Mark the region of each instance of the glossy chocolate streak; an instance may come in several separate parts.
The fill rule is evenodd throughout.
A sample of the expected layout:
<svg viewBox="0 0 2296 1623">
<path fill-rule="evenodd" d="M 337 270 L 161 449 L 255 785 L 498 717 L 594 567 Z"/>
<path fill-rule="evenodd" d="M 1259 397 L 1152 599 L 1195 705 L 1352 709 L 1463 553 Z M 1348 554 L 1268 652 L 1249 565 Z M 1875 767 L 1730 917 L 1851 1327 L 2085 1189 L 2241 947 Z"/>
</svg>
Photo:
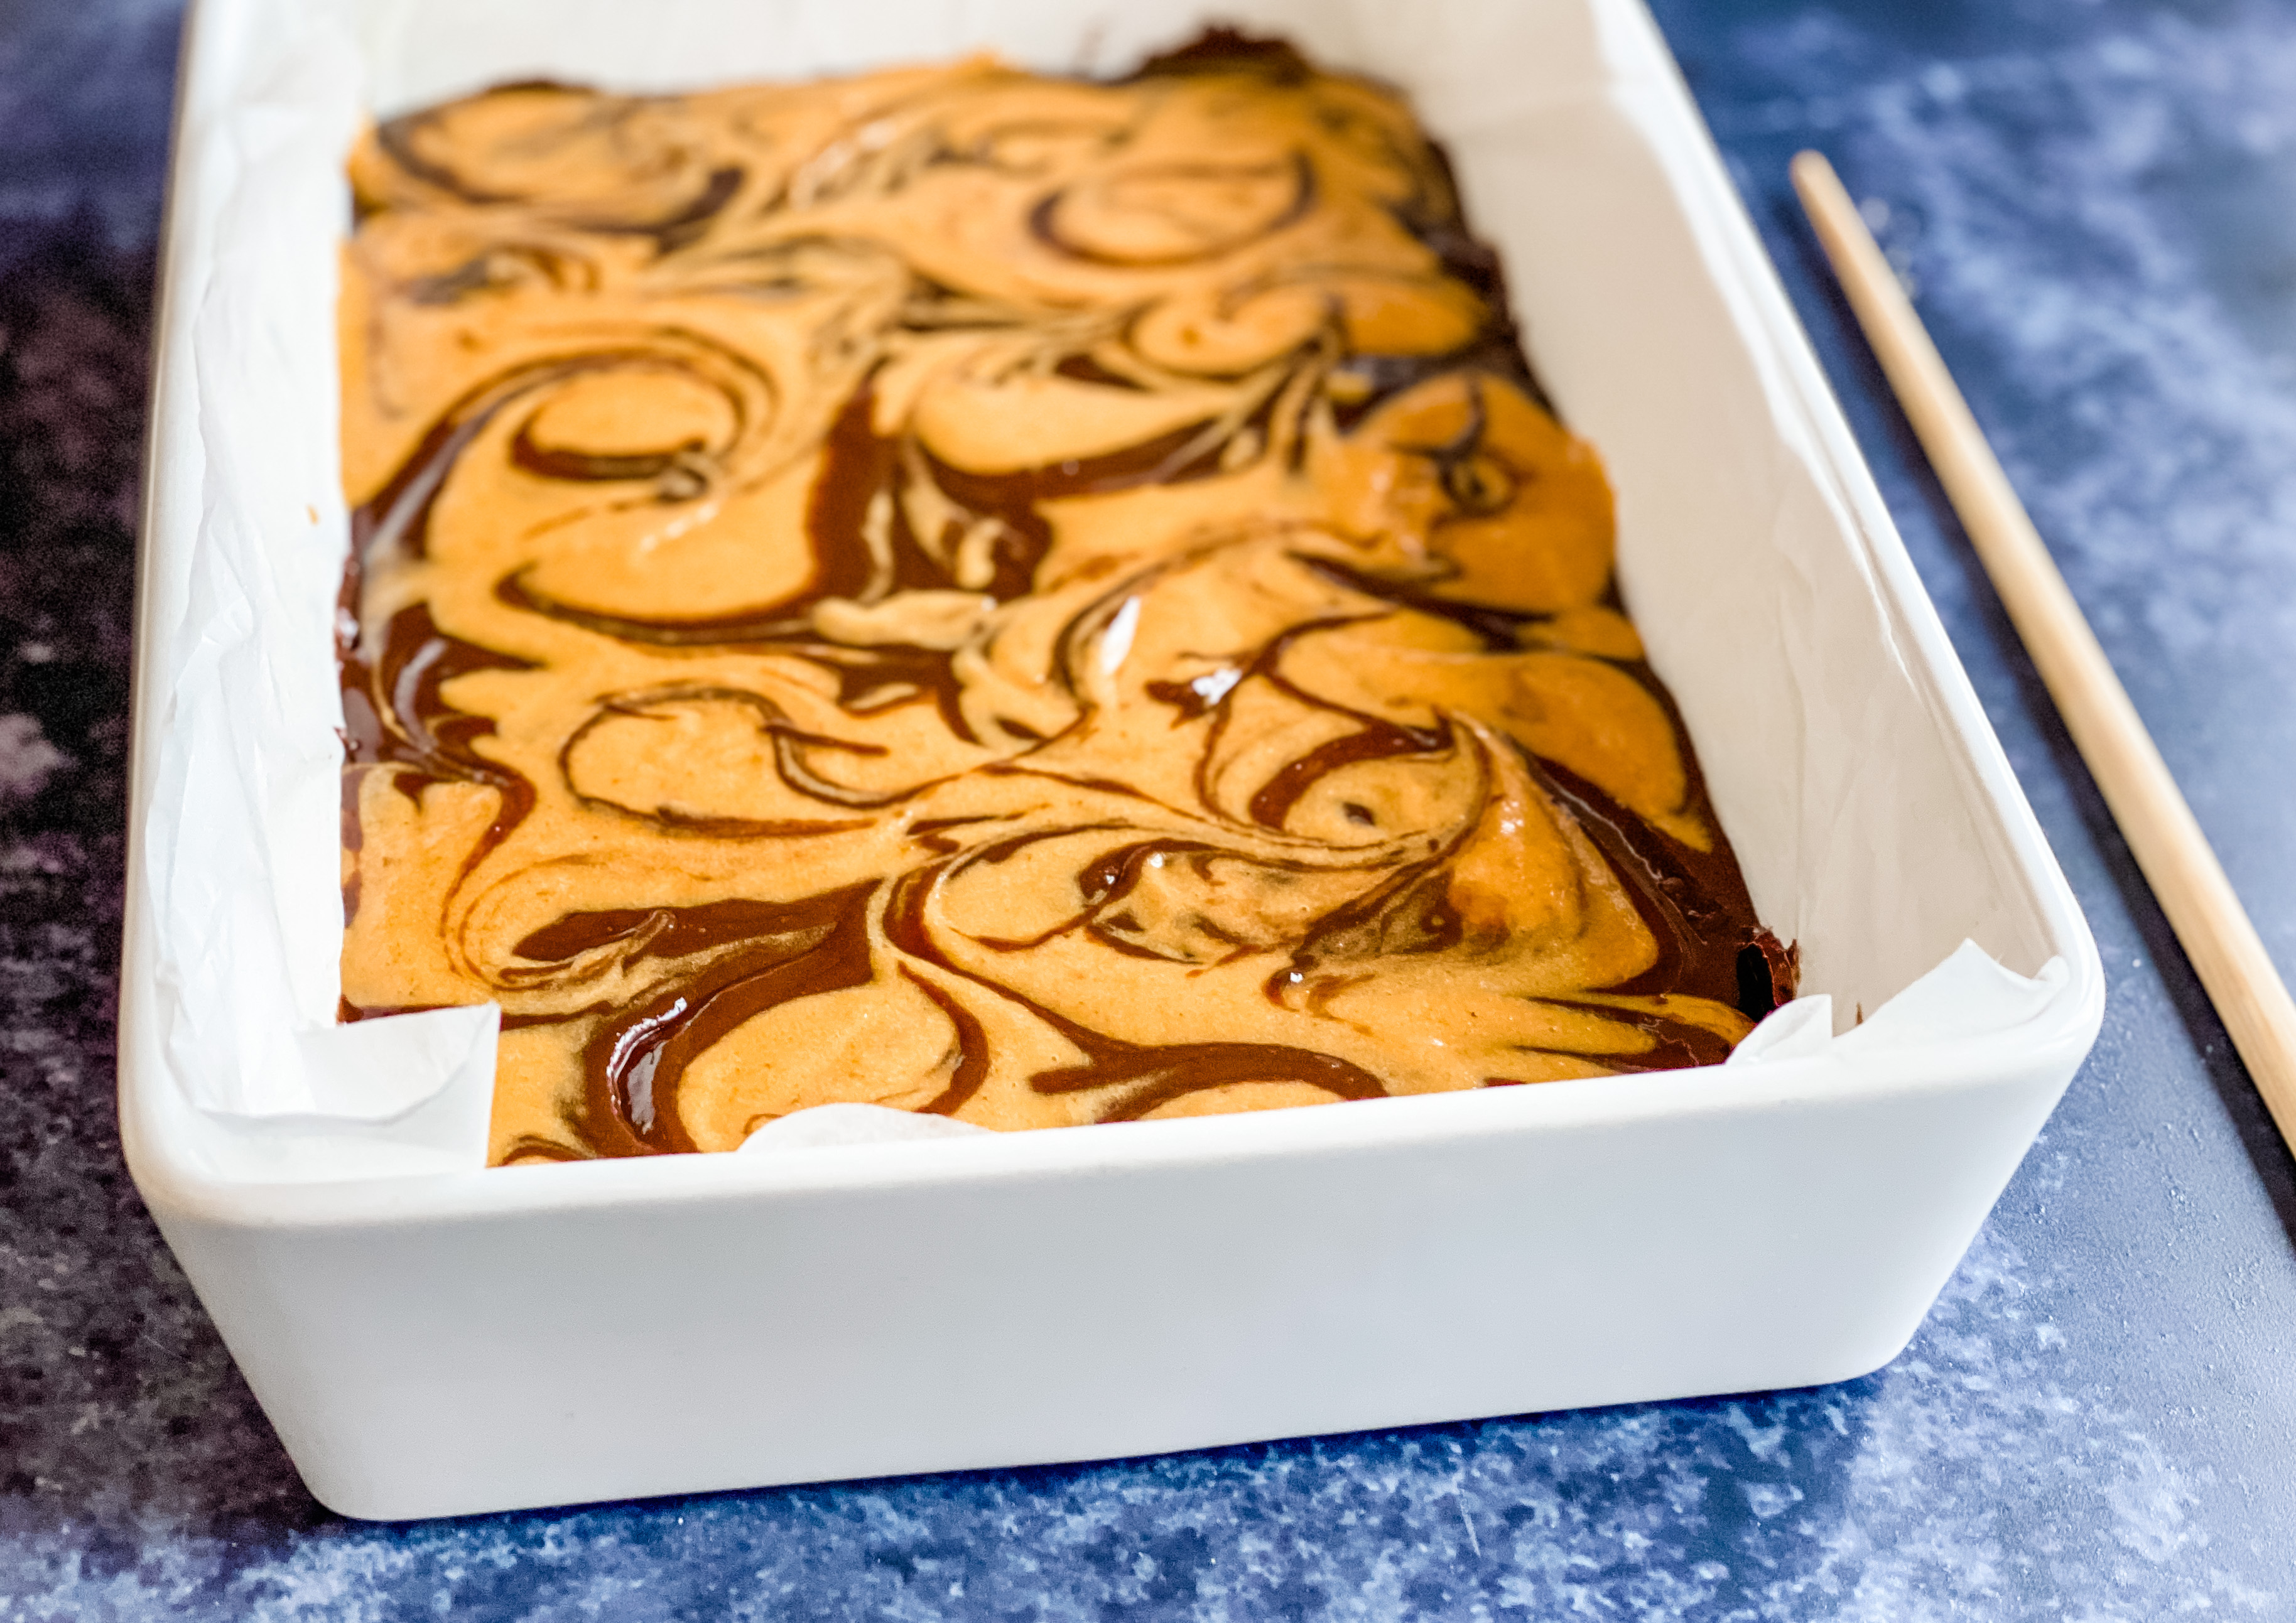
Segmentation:
<svg viewBox="0 0 2296 1623">
<path fill-rule="evenodd" d="M 1248 807 L 1252 820 L 1267 829 L 1281 830 L 1292 808 L 1308 791 L 1339 768 L 1358 762 L 1382 760 L 1402 756 L 1435 754 L 1449 742 L 1445 734 L 1403 726 L 1369 718 L 1362 729 L 1320 745 L 1290 761 L 1253 794 Z"/>
<path fill-rule="evenodd" d="M 533 806 L 534 791 L 529 781 L 479 753 L 475 743 L 496 729 L 493 718 L 459 711 L 441 695 L 447 682 L 480 670 L 527 668 L 521 660 L 439 633 L 426 605 L 418 603 L 400 611 L 388 621 L 381 649 L 371 658 L 357 638 L 339 639 L 347 763 L 347 824 L 357 825 L 357 787 L 366 768 L 397 766 L 391 780 L 400 792 L 418 801 L 425 785 L 439 782 L 463 782 L 492 787 L 499 795 L 499 808 L 481 841 L 472 849 L 466 869 L 503 840 Z M 346 891 L 346 919 L 357 910 L 356 873 Z M 363 842 L 346 838 L 346 848 L 356 851 Z"/>
<path fill-rule="evenodd" d="M 739 949 L 634 1011 L 611 1018 L 590 1041 L 586 1052 L 591 1132 L 608 1144 L 626 1134 L 625 1152 L 691 1152 L 698 1147 L 683 1128 L 670 1101 L 694 1054 L 757 1013 L 794 999 L 867 984 L 871 978 L 866 915 L 872 887 L 863 885 L 773 910 L 773 922 L 740 939 Z"/>
<path fill-rule="evenodd" d="M 1132 1120 L 1188 1094 L 1232 1084 L 1283 1082 L 1304 1084 L 1342 1100 L 1378 1097 L 1387 1091 L 1374 1075 L 1338 1057 L 1276 1045 L 1240 1043 L 1188 1043 L 1145 1046 L 1110 1037 L 1043 1005 L 1030 1004 L 1030 1012 L 1058 1030 L 1086 1057 L 1085 1063 L 1038 1070 L 1027 1078 L 1030 1088 L 1042 1095 L 1121 1089 L 1094 1118 L 1099 1121 Z M 896 886 L 885 921 L 886 936 L 899 949 L 946 971 L 964 974 L 933 943 L 922 918 L 924 902 L 938 871 L 927 871 Z M 1152 853 L 1142 850 L 1128 852 L 1086 880 L 1099 885 L 1094 898 L 1103 904 L 1119 902 L 1136 880 L 1138 861 Z M 973 861 L 995 863 L 1010 857 L 1014 841 L 982 851 Z M 1014 951 L 1024 943 L 1000 943 L 997 950 Z M 947 1111 L 947 1094 L 931 1108 Z"/>
<path fill-rule="evenodd" d="M 792 1110 L 853 1099 L 1014 1128 L 1278 1107 L 1716 1062 L 1794 984 L 1794 955 L 1758 922 L 1675 707 L 1644 660 L 1612 578 L 1611 495 L 1595 455 L 1559 424 L 1517 341 L 1496 256 L 1466 228 L 1447 164 L 1390 92 L 1316 70 L 1287 46 L 1217 30 L 1111 84 L 1032 78 L 984 61 L 683 97 L 619 97 L 549 83 L 508 86 L 385 124 L 354 155 L 357 225 L 345 274 L 345 463 L 356 521 L 338 624 L 347 734 L 345 1019 L 494 999 L 504 1009 L 494 1157 L 505 1161 L 726 1150 Z"/>
</svg>

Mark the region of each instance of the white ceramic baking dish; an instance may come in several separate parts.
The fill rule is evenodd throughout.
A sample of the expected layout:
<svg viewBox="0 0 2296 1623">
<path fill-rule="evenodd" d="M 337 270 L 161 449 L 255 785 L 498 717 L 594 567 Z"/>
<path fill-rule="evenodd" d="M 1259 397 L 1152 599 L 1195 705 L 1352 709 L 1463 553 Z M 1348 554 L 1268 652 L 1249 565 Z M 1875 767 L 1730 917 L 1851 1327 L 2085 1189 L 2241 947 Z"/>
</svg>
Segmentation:
<svg viewBox="0 0 2296 1623">
<path fill-rule="evenodd" d="M 146 524 L 120 1058 L 122 1135 L 137 1184 L 313 1492 L 346 1514 L 390 1519 L 785 1481 L 1128 1455 L 1304 1433 L 1830 1381 L 1873 1370 L 1903 1348 L 2095 1037 L 2103 997 L 2095 946 L 1933 613 L 1657 34 L 1634 0 L 1220 4 L 1216 15 L 1286 33 L 1322 60 L 1398 80 L 1451 149 L 1476 225 L 1501 246 L 1534 359 L 1566 414 L 1605 452 L 1621 496 L 1623 587 L 1683 708 L 1764 918 L 1803 944 L 1805 980 L 1850 1026 L 1971 939 L 2010 971 L 1996 1001 L 1948 991 L 1829 1045 L 1823 1020 L 1757 1063 L 1244 1116 L 918 1142 L 515 1168 L 268 1176 L 209 1152 L 217 1102 L 253 1094 L 274 1012 L 325 1011 L 325 952 L 229 950 L 331 890 L 332 804 L 240 769 L 262 734 L 325 702 L 327 626 L 286 611 L 324 597 L 341 557 L 328 390 L 308 386 L 330 291 L 260 298 L 263 231 L 286 231 L 324 268 L 341 202 L 325 191 L 351 119 L 312 64 L 349 65 L 380 111 L 537 73 L 644 88 L 811 73 L 991 45 L 1034 66 L 1117 66 L 1200 25 L 1189 0 L 572 4 L 540 0 L 200 0 L 189 30 L 166 258 Z M 262 895 L 227 877 L 245 839 L 278 873 Z M 292 160 L 319 201 L 296 214 L 265 177 Z M 247 586 L 274 566 L 295 591 Z"/>
</svg>

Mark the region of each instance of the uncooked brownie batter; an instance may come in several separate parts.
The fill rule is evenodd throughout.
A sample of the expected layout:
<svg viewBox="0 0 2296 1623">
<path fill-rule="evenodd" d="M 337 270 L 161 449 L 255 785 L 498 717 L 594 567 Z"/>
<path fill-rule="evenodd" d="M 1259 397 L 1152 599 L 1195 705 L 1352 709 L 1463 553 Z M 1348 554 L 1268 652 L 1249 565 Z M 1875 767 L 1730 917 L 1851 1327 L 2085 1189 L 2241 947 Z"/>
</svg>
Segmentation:
<svg viewBox="0 0 2296 1623">
<path fill-rule="evenodd" d="M 1031 77 L 989 60 L 660 99 L 514 85 L 389 122 L 360 143 L 341 310 L 346 480 L 357 521 L 339 630 L 347 725 L 344 1018 L 493 1000 L 504 1011 L 492 1152 L 497 1161 L 734 1148 L 764 1122 L 828 1101 L 868 1102 L 1020 1129 L 1494 1086 L 1718 1061 L 1792 984 L 1791 959 L 1758 924 L 1681 728 L 1613 586 L 1613 499 L 1596 454 L 1558 423 L 1521 357 L 1491 251 L 1467 234 L 1444 161 L 1395 94 L 1272 45 L 1215 34 L 1117 84 Z"/>
</svg>

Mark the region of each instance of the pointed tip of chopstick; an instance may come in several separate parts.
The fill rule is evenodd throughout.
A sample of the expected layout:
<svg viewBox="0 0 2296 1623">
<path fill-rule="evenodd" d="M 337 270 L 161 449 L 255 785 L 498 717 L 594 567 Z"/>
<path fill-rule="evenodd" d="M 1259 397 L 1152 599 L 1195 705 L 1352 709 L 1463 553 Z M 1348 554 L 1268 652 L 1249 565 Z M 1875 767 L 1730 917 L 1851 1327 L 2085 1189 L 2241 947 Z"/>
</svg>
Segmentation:
<svg viewBox="0 0 2296 1623">
<path fill-rule="evenodd" d="M 1830 162 L 1823 153 L 1814 149 L 1804 149 L 1795 154 L 1789 165 L 1790 175 L 1799 187 L 1823 179 L 1832 179 L 1838 185 L 1839 180 Z"/>
<path fill-rule="evenodd" d="M 1816 149 L 1804 149 L 1794 155 L 1789 165 L 1789 175 L 1806 210 L 1823 235 L 1830 223 L 1844 226 L 1854 221 L 1862 233 L 1864 223 L 1841 179 L 1826 157 Z"/>
<path fill-rule="evenodd" d="M 1910 341 L 1915 348 L 1927 348 L 1928 340 L 1912 310 L 1897 272 L 1888 263 L 1855 201 L 1824 153 L 1806 148 L 1792 158 L 1788 171 L 1804 209 L 1824 250 L 1844 294 L 1857 311 L 1860 323 L 1878 350 L 1887 351 L 1891 342 L 1884 329 L 1894 330 L 1899 345 Z M 1958 395 L 1939 362 L 1922 389 Z M 1893 373 L 1892 380 L 1903 399 L 1908 385 Z"/>
</svg>

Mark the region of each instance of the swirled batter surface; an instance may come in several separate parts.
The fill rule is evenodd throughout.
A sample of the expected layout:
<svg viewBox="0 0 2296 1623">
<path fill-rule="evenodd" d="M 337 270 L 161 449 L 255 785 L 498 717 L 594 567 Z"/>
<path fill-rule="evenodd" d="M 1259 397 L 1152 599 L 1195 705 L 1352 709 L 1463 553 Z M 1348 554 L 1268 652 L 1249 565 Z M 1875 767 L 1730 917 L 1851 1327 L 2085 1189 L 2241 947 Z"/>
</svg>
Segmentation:
<svg viewBox="0 0 2296 1623">
<path fill-rule="evenodd" d="M 1215 35 L 1116 84 L 1029 77 L 990 60 L 660 99 L 512 86 L 389 122 L 358 146 L 342 308 L 345 474 L 357 522 L 339 628 L 347 719 L 345 1017 L 493 999 L 503 1006 L 495 1160 L 733 1149 L 761 1124 L 809 1104 L 861 1100 L 1015 1128 L 1289 1106 L 1715 1062 L 1791 987 L 1791 960 L 1758 925 L 1678 722 L 1613 588 L 1611 495 L 1599 460 L 1546 406 L 1508 322 L 1495 256 L 1466 232 L 1444 161 L 1394 94 L 1268 45 Z"/>
</svg>

